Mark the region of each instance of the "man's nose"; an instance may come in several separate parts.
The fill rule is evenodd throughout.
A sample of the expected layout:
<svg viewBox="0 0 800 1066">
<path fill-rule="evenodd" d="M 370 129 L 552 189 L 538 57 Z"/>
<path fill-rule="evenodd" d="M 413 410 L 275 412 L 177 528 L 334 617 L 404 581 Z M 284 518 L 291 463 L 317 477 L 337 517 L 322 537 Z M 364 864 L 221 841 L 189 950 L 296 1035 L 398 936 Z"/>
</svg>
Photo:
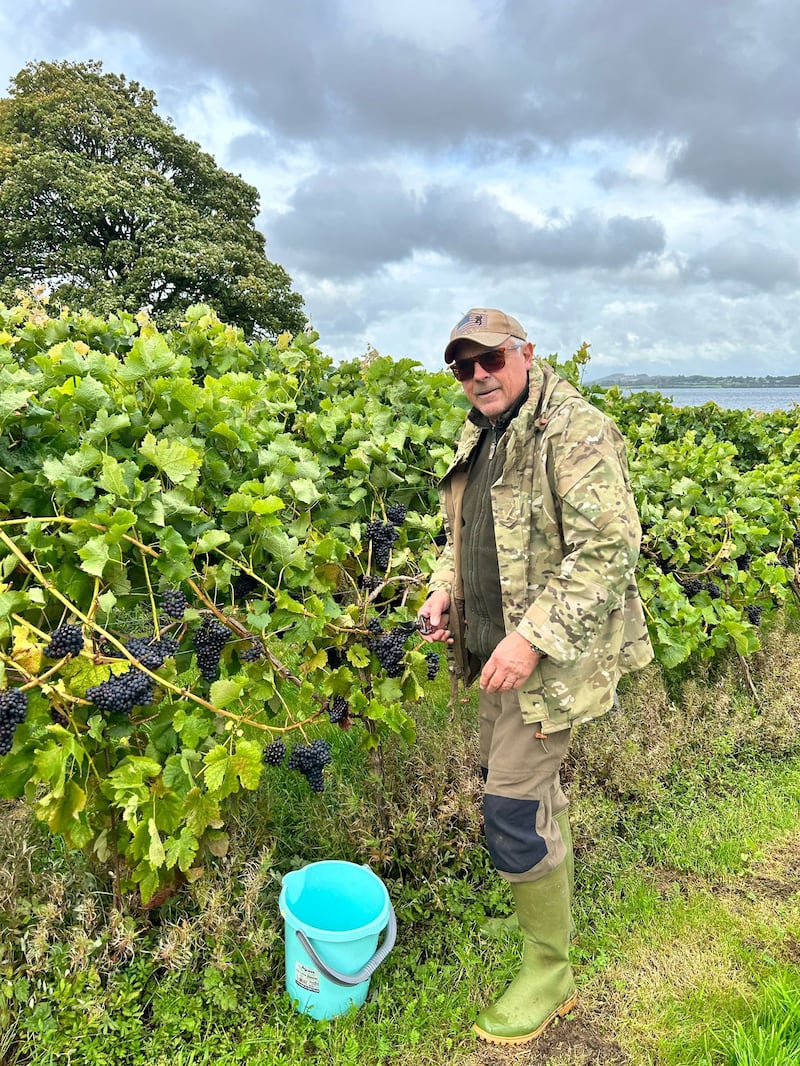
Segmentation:
<svg viewBox="0 0 800 1066">
<path fill-rule="evenodd" d="M 474 362 L 474 377 L 479 380 L 483 380 L 489 376 L 491 376 L 489 372 L 484 369 L 480 362 L 476 359 Z"/>
</svg>

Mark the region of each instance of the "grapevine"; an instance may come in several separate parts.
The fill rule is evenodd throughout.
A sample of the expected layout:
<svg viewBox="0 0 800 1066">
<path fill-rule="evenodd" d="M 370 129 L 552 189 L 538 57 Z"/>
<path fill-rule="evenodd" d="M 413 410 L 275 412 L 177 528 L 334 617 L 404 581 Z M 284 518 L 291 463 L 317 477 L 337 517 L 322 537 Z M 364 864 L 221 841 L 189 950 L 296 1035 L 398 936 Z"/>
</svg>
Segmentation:
<svg viewBox="0 0 800 1066">
<path fill-rule="evenodd" d="M 198 872 L 223 850 L 231 797 L 290 771 L 336 793 L 329 737 L 374 748 L 388 738 L 414 739 L 413 707 L 439 669 L 440 655 L 413 635 L 412 623 L 443 541 L 436 485 L 448 467 L 468 405 L 457 382 L 404 359 L 334 364 L 317 349 L 315 334 L 251 346 L 208 311 L 188 314 L 186 327 L 168 336 L 125 315 L 102 319 L 86 311 L 50 319 L 26 305 L 0 309 L 0 368 L 4 382 L 0 467 L 5 507 L 0 525 L 0 796 L 37 795 L 36 817 L 115 876 L 118 887 L 149 900 Z M 661 399 L 629 397 L 611 390 L 595 396 L 628 436 L 631 478 L 645 530 L 637 576 L 658 658 L 666 669 L 699 657 L 752 654 L 774 615 L 800 601 L 800 429 L 797 410 L 759 417 L 714 411 L 684 413 Z"/>
<path fill-rule="evenodd" d="M 41 634 L 41 652 L 57 662 L 40 676 L 24 674 L 23 679 L 34 689 L 37 719 L 16 749 L 20 758 L 28 758 L 39 738 L 57 727 L 84 748 L 94 736 L 110 755 L 108 727 L 119 737 L 146 737 L 152 725 L 190 715 L 208 741 L 201 751 L 209 772 L 230 763 L 258 757 L 260 765 L 299 771 L 314 794 L 324 789 L 324 770 L 331 760 L 330 749 L 323 737 L 309 738 L 306 732 L 327 714 L 328 723 L 347 730 L 358 720 L 368 721 L 363 694 L 345 696 L 308 691 L 310 685 L 277 657 L 262 637 L 256 636 L 234 611 L 235 599 L 229 608 L 213 603 L 192 576 L 185 579 L 199 600 L 191 606 L 182 592 L 180 600 L 160 594 L 158 607 L 171 618 L 170 608 L 184 616 L 189 606 L 202 618 L 194 629 L 117 634 L 60 594 L 15 543 L 15 555 L 61 605 L 82 618 L 82 626 L 61 624 L 49 637 Z M 183 829 L 181 839 L 189 842 L 185 858 L 152 863 L 152 845 L 138 858 L 131 843 L 125 844 L 126 862 L 115 852 L 116 877 L 121 885 L 132 877 L 146 900 L 182 874 L 203 847 L 212 845 L 215 831 L 211 826 L 193 840 Z M 244 669 L 254 670 L 254 696 L 262 701 L 263 720 L 239 697 L 241 712 L 213 704 L 222 693 L 228 699 L 230 683 L 222 652 L 230 642 L 242 642 L 237 658 Z M 202 708 L 259 732 L 266 739 L 256 747 L 249 738 L 229 749 L 215 740 L 211 721 L 197 717 Z M 46 720 L 40 716 L 46 700 L 45 684 L 76 659 L 83 663 L 64 695 L 72 709 L 68 716 L 56 704 L 46 708 Z M 189 645 L 198 671 L 209 688 L 210 699 L 173 680 L 176 660 Z M 386 634 L 379 617 L 371 617 L 366 628 L 370 641 L 386 637 L 400 653 L 415 624 L 397 620 Z M 8 708 L 0 743 L 11 753 L 19 725 L 26 716 L 13 720 L 27 694 L 13 691 L 0 702 Z M 334 670 L 340 685 L 350 676 L 343 646 L 339 644 L 324 649 L 324 668 Z M 382 655 L 375 668 L 397 683 L 407 671 L 401 655 L 389 660 Z M 312 701 L 311 714 L 298 715 L 299 703 L 275 683 L 275 675 Z M 131 536 L 132 566 L 137 555 L 160 563 L 162 553 Z M 88 816 L 66 830 L 67 840 L 76 844 L 94 830 Z M 240 779 L 240 787 L 255 788 L 259 774 L 254 760 Z M 123 769 L 129 756 L 119 746 L 110 761 L 110 773 Z M 288 752 L 281 734 L 297 731 L 305 738 Z M 283 725 L 275 721 L 275 700 L 289 718 Z M 148 764 L 141 772 L 160 774 L 159 764 Z M 355 628 L 348 639 L 358 647 L 361 632 Z M 368 604 L 354 591 L 359 612 Z M 90 612 L 95 611 L 99 601 L 96 585 Z M 93 636 L 93 651 L 84 638 L 84 629 Z M 335 625 L 330 627 L 331 635 L 349 632 Z M 53 796 L 50 806 L 64 805 Z M 379 709 L 373 698 L 370 714 Z M 96 774 L 97 758 L 89 763 Z M 57 737 L 55 751 L 64 743 Z M 245 693 L 237 681 L 235 691 Z M 190 712 L 187 700 L 197 708 Z"/>
</svg>

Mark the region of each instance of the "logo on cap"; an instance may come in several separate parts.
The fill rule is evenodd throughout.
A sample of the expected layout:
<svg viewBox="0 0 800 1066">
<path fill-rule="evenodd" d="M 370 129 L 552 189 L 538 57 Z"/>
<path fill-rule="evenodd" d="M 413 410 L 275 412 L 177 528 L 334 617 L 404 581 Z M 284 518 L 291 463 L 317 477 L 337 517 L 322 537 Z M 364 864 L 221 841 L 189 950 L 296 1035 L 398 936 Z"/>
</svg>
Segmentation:
<svg viewBox="0 0 800 1066">
<path fill-rule="evenodd" d="M 471 311 L 465 315 L 455 328 L 454 333 L 470 332 L 470 327 L 473 329 L 482 329 L 486 327 L 488 316 L 486 312 L 480 311 Z"/>
</svg>

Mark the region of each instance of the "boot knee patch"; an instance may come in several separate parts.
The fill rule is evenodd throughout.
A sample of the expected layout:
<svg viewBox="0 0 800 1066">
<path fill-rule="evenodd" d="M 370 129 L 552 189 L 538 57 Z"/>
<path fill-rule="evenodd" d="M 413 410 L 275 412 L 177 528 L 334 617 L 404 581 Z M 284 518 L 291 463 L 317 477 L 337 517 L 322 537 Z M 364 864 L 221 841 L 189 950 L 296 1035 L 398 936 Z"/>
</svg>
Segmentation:
<svg viewBox="0 0 800 1066">
<path fill-rule="evenodd" d="M 545 858 L 548 851 L 546 841 L 537 833 L 536 824 L 539 801 L 509 798 L 486 794 L 484 798 L 484 817 L 487 846 L 497 871 L 519 874 L 530 870 Z"/>
</svg>

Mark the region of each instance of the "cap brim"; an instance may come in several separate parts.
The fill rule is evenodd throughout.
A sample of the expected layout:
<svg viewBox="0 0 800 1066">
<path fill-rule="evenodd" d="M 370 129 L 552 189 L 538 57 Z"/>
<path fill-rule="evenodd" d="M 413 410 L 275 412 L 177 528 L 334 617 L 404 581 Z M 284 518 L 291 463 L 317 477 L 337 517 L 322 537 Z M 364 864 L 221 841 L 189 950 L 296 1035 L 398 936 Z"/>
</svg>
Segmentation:
<svg viewBox="0 0 800 1066">
<path fill-rule="evenodd" d="M 450 363 L 455 359 L 458 346 L 465 342 L 473 342 L 484 348 L 490 349 L 498 347 L 512 337 L 508 332 L 496 333 L 481 332 L 472 334 L 467 333 L 450 341 L 445 349 L 444 358 L 446 363 Z"/>
</svg>

